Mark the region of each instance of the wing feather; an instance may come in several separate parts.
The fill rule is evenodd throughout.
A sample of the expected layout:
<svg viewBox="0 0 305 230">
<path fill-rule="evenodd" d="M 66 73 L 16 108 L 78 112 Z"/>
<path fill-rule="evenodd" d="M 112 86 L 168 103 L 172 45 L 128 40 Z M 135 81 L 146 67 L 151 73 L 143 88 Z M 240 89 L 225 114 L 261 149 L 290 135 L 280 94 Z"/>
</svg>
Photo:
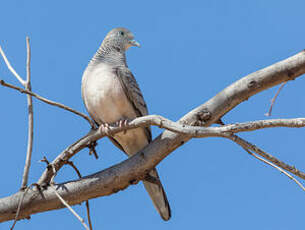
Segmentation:
<svg viewBox="0 0 305 230">
<path fill-rule="evenodd" d="M 133 75 L 129 69 L 125 67 L 117 67 L 115 70 L 117 76 L 127 97 L 132 105 L 138 117 L 144 116 L 148 114 L 148 111 L 146 103 L 145 104 L 144 98 L 137 82 Z M 151 131 L 150 127 L 145 127 L 145 133 L 149 142 L 152 140 Z"/>
</svg>

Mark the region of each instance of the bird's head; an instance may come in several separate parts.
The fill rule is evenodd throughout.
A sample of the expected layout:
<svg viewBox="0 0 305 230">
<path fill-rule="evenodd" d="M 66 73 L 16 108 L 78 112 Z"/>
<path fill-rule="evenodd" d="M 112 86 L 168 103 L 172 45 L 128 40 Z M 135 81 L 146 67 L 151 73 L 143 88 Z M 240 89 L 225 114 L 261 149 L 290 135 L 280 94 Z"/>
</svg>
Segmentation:
<svg viewBox="0 0 305 230">
<path fill-rule="evenodd" d="M 103 42 L 103 45 L 108 47 L 110 48 L 119 49 L 119 51 L 126 51 L 129 47 L 134 46 L 140 47 L 140 44 L 136 41 L 134 40 L 134 36 L 132 32 L 125 28 L 120 27 L 118 28 L 112 29 L 106 36 Z"/>
</svg>

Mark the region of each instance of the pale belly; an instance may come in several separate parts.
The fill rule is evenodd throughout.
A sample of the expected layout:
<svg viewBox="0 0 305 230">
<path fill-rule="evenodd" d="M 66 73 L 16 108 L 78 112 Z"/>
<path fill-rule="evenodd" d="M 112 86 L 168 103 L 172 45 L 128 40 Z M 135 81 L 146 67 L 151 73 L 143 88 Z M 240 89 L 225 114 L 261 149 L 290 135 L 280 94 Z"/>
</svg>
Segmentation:
<svg viewBox="0 0 305 230">
<path fill-rule="evenodd" d="M 136 114 L 123 89 L 119 80 L 113 71 L 106 67 L 101 66 L 100 68 L 95 69 L 95 71 L 90 73 L 90 79 L 88 76 L 88 71 L 85 71 L 82 82 L 82 94 L 85 105 L 89 113 L 96 122 L 100 124 L 104 122 L 110 124 L 123 119 L 132 119 L 136 117 Z M 129 130 L 125 133 L 122 132 L 115 135 L 114 137 L 120 144 L 128 155 L 132 155 L 140 150 L 149 143 L 142 127 L 136 129 Z"/>
</svg>

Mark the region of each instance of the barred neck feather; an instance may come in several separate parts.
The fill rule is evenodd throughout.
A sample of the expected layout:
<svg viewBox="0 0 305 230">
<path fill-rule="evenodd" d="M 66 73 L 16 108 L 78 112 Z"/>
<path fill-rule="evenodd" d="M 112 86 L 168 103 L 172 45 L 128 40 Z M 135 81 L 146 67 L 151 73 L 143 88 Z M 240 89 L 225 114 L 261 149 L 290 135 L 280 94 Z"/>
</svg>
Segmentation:
<svg viewBox="0 0 305 230">
<path fill-rule="evenodd" d="M 93 57 L 90 61 L 89 64 L 93 65 L 96 64 L 103 62 L 104 63 L 108 63 L 115 66 L 127 66 L 125 51 L 122 50 L 122 49 L 115 46 L 110 46 L 106 43 L 105 45 L 103 41 L 103 43 L 99 48 Z"/>
</svg>

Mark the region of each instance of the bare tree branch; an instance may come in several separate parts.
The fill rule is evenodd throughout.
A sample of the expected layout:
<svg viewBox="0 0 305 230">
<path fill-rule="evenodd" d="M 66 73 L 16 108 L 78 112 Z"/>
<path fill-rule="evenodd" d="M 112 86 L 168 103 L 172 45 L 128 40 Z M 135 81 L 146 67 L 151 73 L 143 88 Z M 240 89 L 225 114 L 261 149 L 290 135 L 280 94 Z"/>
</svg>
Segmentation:
<svg viewBox="0 0 305 230">
<path fill-rule="evenodd" d="M 25 189 L 27 187 L 29 171 L 31 163 L 31 159 L 33 143 L 33 108 L 32 97 L 31 95 L 27 95 L 28 111 L 28 139 L 27 150 L 26 161 L 25 163 L 23 176 L 22 180 L 21 189 Z M 31 52 L 29 38 L 30 37 L 26 37 L 27 51 L 27 61 L 26 65 L 27 79 L 24 85 L 26 90 L 32 91 L 31 90 L 31 74 L 30 70 L 31 56 Z"/>
<path fill-rule="evenodd" d="M 305 118 L 285 119 L 275 119 L 256 121 L 241 123 L 226 125 L 219 127 L 203 127 L 183 125 L 176 122 L 170 121 L 170 120 L 158 115 L 150 115 L 137 118 L 131 121 L 125 127 L 109 126 L 108 134 L 103 133 L 101 129 L 91 131 L 85 136 L 67 148 L 51 163 L 57 171 L 73 156 L 82 149 L 87 147 L 90 143 L 108 135 L 111 136 L 119 132 L 125 131 L 125 130 L 154 125 L 177 133 L 184 134 L 190 137 L 202 138 L 207 137 L 223 137 L 224 133 L 228 133 L 228 134 L 241 132 L 252 131 L 265 128 L 278 127 L 305 127 Z M 52 170 L 46 169 L 39 180 L 37 184 L 47 184 L 53 175 Z"/>
<path fill-rule="evenodd" d="M 189 140 L 192 136 L 166 130 L 142 150 L 133 156 L 123 162 L 97 173 L 78 180 L 68 182 L 57 185 L 62 189 L 57 192 L 71 205 L 79 203 L 89 199 L 114 193 L 127 187 L 136 180 L 141 180 L 148 171 L 155 166 L 174 150 Z M 247 76 L 232 84 L 205 103 L 187 114 L 178 122 L 183 125 L 196 125 L 209 126 L 239 104 L 253 95 L 283 82 L 294 79 L 305 72 L 305 57 L 304 50 L 294 56 L 261 70 Z M 33 190 L 29 191 L 24 200 L 24 206 L 20 213 L 20 218 L 39 212 L 55 209 L 64 207 L 51 189 L 48 187 L 41 192 Z M 14 195 L 0 199 L 0 222 L 14 218 L 13 214 L 17 207 L 16 196 L 18 197 L 18 192 Z M 74 145 L 73 150 L 67 149 L 73 153 L 81 148 L 80 142 L 87 141 L 96 140 L 103 136 L 99 133 L 95 133 L 95 136 L 90 134 L 80 140 L 81 141 Z"/>
<path fill-rule="evenodd" d="M 73 113 L 83 118 L 88 121 L 92 128 L 95 128 L 95 124 L 93 122 L 88 116 L 69 107 L 60 103 L 52 101 L 41 96 L 28 90 L 24 89 L 21 88 L 5 82 L 4 80 L 0 80 L 0 84 L 3 86 L 19 91 L 20 93 L 24 93 L 32 96 L 43 102 L 53 106 L 55 106 Z"/>
<path fill-rule="evenodd" d="M 235 132 L 233 133 L 242 132 L 252 131 L 266 128 L 283 127 L 298 128 L 305 127 L 305 118 L 294 118 L 292 119 L 275 119 L 263 120 L 247 122 L 242 123 L 238 123 L 221 127 L 219 128 L 227 128 L 229 132 Z"/>
</svg>

